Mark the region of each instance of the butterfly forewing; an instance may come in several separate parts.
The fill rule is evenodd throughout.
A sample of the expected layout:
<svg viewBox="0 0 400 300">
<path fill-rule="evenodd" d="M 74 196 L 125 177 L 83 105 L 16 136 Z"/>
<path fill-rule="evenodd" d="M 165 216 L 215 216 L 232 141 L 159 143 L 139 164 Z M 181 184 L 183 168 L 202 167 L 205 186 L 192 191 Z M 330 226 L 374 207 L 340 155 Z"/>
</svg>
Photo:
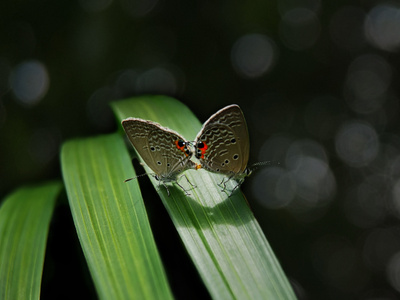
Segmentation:
<svg viewBox="0 0 400 300">
<path fill-rule="evenodd" d="M 177 133 L 154 122 L 133 118 L 129 118 L 122 121 L 123 127 L 130 141 L 144 161 L 155 173 L 162 181 L 174 181 L 179 173 L 191 168 L 195 168 L 195 164 L 190 160 L 192 153 L 188 148 L 184 138 Z"/>
<path fill-rule="evenodd" d="M 249 138 L 246 123 L 241 109 L 236 105 L 231 105 L 222 109 L 209 118 L 198 135 L 195 142 L 196 150 L 195 155 L 202 163 L 202 167 L 210 171 L 231 175 L 243 173 L 247 166 L 249 155 Z"/>
</svg>

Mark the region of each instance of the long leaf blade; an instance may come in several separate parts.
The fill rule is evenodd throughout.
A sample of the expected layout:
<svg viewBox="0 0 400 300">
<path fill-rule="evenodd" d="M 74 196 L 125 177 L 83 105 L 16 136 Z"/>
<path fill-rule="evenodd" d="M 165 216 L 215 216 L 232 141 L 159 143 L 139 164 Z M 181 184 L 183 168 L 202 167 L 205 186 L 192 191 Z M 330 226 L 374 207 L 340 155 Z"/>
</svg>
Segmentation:
<svg viewBox="0 0 400 300">
<path fill-rule="evenodd" d="M 0 299 L 39 299 L 45 252 L 45 248 L 47 239 L 50 221 L 54 208 L 56 198 L 62 187 L 60 182 L 51 182 L 35 186 L 24 187 L 20 188 L 6 198 L 0 209 Z"/>
<path fill-rule="evenodd" d="M 211 295 L 215 299 L 296 299 L 293 291 L 262 231 L 254 217 L 243 195 L 239 191 L 230 197 L 225 193 L 221 192 L 217 184 L 222 181 L 222 176 L 201 170 L 197 171 L 190 170 L 185 173 L 191 183 L 198 187 L 189 192 L 193 195 L 187 197 L 175 184 L 169 187 L 171 194 L 169 198 L 163 186 L 159 187 L 158 182 L 151 178 L 159 193 L 190 255 Z M 202 125 L 188 108 L 174 99 L 163 96 L 145 96 L 117 102 L 111 104 L 119 120 L 129 117 L 135 117 L 158 122 L 162 125 L 177 131 L 190 141 L 194 139 Z M 234 188 L 234 182 L 228 182 L 228 189 Z"/>
<path fill-rule="evenodd" d="M 172 295 L 154 241 L 138 186 L 133 182 L 129 184 L 124 183 L 124 179 L 131 177 L 134 173 L 129 155 L 119 134 L 70 141 L 63 145 L 61 156 L 63 176 L 75 224 L 82 247 L 99 296 L 103 299 L 170 299 Z"/>
</svg>

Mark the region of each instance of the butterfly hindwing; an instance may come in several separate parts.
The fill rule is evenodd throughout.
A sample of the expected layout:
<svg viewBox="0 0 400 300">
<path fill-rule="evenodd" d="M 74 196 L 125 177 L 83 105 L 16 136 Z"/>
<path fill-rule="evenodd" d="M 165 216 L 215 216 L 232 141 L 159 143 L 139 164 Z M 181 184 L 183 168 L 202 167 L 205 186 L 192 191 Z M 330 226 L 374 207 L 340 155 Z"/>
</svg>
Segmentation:
<svg viewBox="0 0 400 300">
<path fill-rule="evenodd" d="M 188 152 L 179 146 L 179 141 L 184 141 L 183 137 L 169 130 L 167 131 L 154 130 L 149 133 L 148 140 L 148 145 L 150 150 L 154 155 L 152 156 L 153 162 L 158 168 L 157 174 L 165 174 L 165 177 L 174 177 L 178 174 L 186 170 L 191 168 L 193 169 L 195 164 L 190 159 L 192 155 L 192 152 Z"/>
</svg>

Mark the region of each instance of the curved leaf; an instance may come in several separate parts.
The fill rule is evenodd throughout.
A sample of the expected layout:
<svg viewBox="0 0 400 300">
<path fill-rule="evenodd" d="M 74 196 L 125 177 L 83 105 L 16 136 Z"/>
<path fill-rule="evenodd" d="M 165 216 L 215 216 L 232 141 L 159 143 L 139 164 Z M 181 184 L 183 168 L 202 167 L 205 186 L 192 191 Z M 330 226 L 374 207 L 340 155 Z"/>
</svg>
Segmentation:
<svg viewBox="0 0 400 300">
<path fill-rule="evenodd" d="M 83 250 L 99 296 L 103 299 L 171 299 L 172 295 L 154 241 L 138 186 L 134 182 L 127 184 L 123 181 L 134 174 L 130 157 L 120 135 L 114 134 L 106 136 L 70 141 L 63 145 L 61 156 L 63 176 L 74 221 Z"/>
<path fill-rule="evenodd" d="M 230 197 L 217 186 L 223 177 L 200 169 L 199 171 L 189 170 L 184 173 L 191 182 L 197 186 L 188 197 L 175 183 L 169 186 L 171 194 L 169 198 L 164 187 L 159 185 L 155 179 L 151 178 L 180 235 L 191 257 L 210 293 L 214 299 L 296 299 L 293 291 L 266 239 L 251 211 L 244 196 L 240 191 L 236 192 Z M 177 100 L 163 96 L 144 96 L 112 103 L 112 106 L 119 120 L 132 117 L 155 121 L 182 134 L 188 140 L 194 140 L 202 125 L 189 109 Z M 228 182 L 228 189 L 234 187 L 235 182 Z M 186 180 L 182 179 L 179 184 L 184 185 Z M 190 189 L 190 185 L 186 184 L 185 188 Z"/>
<path fill-rule="evenodd" d="M 60 182 L 51 182 L 40 185 L 20 188 L 6 198 L 0 209 L 0 299 L 39 299 L 45 252 L 45 248 L 47 239 L 49 226 L 55 203 L 56 198 L 62 187 Z"/>
</svg>

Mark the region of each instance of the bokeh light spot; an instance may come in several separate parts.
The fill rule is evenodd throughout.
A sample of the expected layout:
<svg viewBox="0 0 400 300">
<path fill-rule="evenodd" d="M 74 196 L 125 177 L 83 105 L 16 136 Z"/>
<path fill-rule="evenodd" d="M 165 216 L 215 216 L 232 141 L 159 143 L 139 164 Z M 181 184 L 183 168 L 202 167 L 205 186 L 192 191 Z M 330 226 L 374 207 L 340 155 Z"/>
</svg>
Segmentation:
<svg viewBox="0 0 400 300">
<path fill-rule="evenodd" d="M 174 95 L 178 90 L 178 82 L 176 77 L 174 73 L 164 68 L 160 67 L 156 67 L 145 72 L 138 77 L 136 84 L 136 89 L 138 93 L 160 93 L 170 95 Z"/>
<path fill-rule="evenodd" d="M 25 61 L 16 66 L 13 70 L 10 76 L 10 84 L 14 94 L 17 100 L 21 103 L 25 105 L 31 106 L 37 104 L 44 96 L 46 94 L 49 87 L 49 78 L 47 70 L 45 66 L 41 62 L 34 60 Z"/>
<path fill-rule="evenodd" d="M 377 156 L 379 149 L 379 142 L 377 134 L 374 128 L 363 122 L 354 121 L 343 125 L 337 134 L 335 140 L 335 144 L 337 155 L 345 162 L 349 165 L 355 167 L 361 167 L 369 164 Z"/>
<path fill-rule="evenodd" d="M 302 140 L 297 140 L 291 144 L 287 151 L 286 158 L 286 165 L 291 169 L 295 169 L 299 166 L 296 165 L 300 163 L 299 158 L 304 157 L 313 157 L 325 162 L 328 160 L 326 152 L 323 146 L 319 143 L 313 140 L 307 139 Z"/>
<path fill-rule="evenodd" d="M 272 209 L 276 209 L 281 208 L 287 206 L 290 202 L 295 197 L 296 189 L 296 185 L 295 181 L 291 176 L 285 169 L 277 167 L 272 167 L 260 171 L 255 174 L 252 182 L 253 184 L 253 192 L 256 199 L 260 204 L 267 208 Z"/>
<path fill-rule="evenodd" d="M 320 159 L 304 156 L 306 157 L 298 157 L 298 159 L 295 163 L 297 168 L 291 171 L 297 184 L 297 194 L 300 198 L 299 203 L 303 205 L 305 209 L 312 208 L 316 206 L 325 205 L 331 200 L 336 190 L 336 185 L 334 177 L 328 165 Z"/>
<path fill-rule="evenodd" d="M 245 77 L 252 78 L 260 77 L 271 69 L 277 58 L 277 52 L 275 44 L 271 39 L 264 35 L 258 34 L 248 34 L 238 39 L 232 48 L 231 57 L 233 66 L 237 72 Z"/>
<path fill-rule="evenodd" d="M 354 60 L 349 67 L 346 80 L 346 85 L 344 93 L 348 104 L 355 112 L 362 114 L 366 114 L 374 112 L 381 108 L 386 99 L 386 94 L 392 79 L 392 69 L 388 63 L 381 57 L 377 55 L 363 55 Z"/>
<path fill-rule="evenodd" d="M 400 45 L 400 9 L 394 6 L 386 4 L 380 4 L 372 8 L 370 12 L 369 12 L 365 22 L 364 27 L 365 34 L 369 41 L 378 48 L 385 50 L 394 52 L 398 50 Z"/>
<path fill-rule="evenodd" d="M 280 161 L 279 155 L 283 156 L 283 160 L 281 160 L 281 167 L 270 167 L 255 174 L 253 189 L 255 198 L 265 207 L 275 209 L 287 206 L 290 211 L 298 216 L 302 216 L 309 211 L 314 211 L 327 206 L 333 198 L 336 192 L 336 180 L 327 162 L 328 158 L 325 150 L 320 143 L 310 140 L 293 140 L 287 137 L 281 136 L 276 136 L 266 141 L 262 147 L 262 159 L 269 157 L 275 161 Z M 312 218 L 308 218 L 308 221 L 317 218 L 321 215 L 314 214 Z"/>
<path fill-rule="evenodd" d="M 371 174 L 363 179 L 363 181 L 353 188 L 347 191 L 346 200 L 344 205 L 345 213 L 349 221 L 361 228 L 370 228 L 377 225 L 384 220 L 388 212 L 391 199 L 391 185 L 390 187 L 391 182 L 388 177 L 378 174 Z"/>
</svg>

